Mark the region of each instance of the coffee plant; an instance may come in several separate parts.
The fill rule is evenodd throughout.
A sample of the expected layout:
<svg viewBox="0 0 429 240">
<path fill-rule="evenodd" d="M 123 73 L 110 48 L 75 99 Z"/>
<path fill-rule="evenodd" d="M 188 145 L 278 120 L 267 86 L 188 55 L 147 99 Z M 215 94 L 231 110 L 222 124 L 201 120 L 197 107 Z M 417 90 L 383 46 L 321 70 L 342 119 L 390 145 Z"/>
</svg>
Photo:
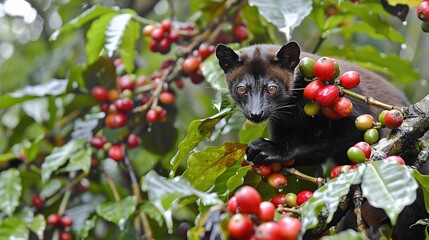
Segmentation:
<svg viewBox="0 0 429 240">
<path fill-rule="evenodd" d="M 420 139 L 429 129 L 427 97 L 411 106 L 396 106 L 377 101 L 377 96 L 363 96 L 353 91 L 363 80 L 357 71 L 341 72 L 336 59 L 345 59 L 384 75 L 399 86 L 417 84 L 421 74 L 412 63 L 393 49 L 405 49 L 410 43 L 404 32 L 410 28 L 406 21 L 422 23 L 418 35 L 429 31 L 429 1 L 373 0 L 328 0 L 324 1 L 300 0 L 281 1 L 267 0 L 111 1 L 53 1 L 44 5 L 39 1 L 20 1 L 23 7 L 30 7 L 46 26 L 41 30 L 42 40 L 23 39 L 21 35 L 15 35 L 15 56 L 8 60 L 0 59 L 2 86 L 0 100 L 0 239 L 317 239 L 370 239 L 361 215 L 361 206 L 364 201 L 385 211 L 390 221 L 394 225 L 402 210 L 416 199 L 416 188 L 422 188 L 427 212 L 429 208 L 429 179 L 418 171 L 428 157 L 429 145 L 426 139 Z M 349 116 L 353 110 L 352 97 L 385 110 L 378 116 L 364 114 L 355 119 L 356 128 L 362 131 L 362 140 L 347 150 L 351 165 L 334 166 L 329 162 L 313 167 L 293 168 L 294 161 L 270 164 L 249 164 L 245 158 L 246 144 L 259 137 L 269 137 L 267 123 L 256 125 L 244 120 L 227 95 L 222 71 L 214 54 L 217 43 L 223 43 L 235 49 L 254 43 L 285 43 L 292 38 L 298 40 L 304 50 L 324 56 L 318 59 L 302 58 L 299 68 L 309 83 L 303 91 L 308 102 L 302 111 L 312 117 L 320 112 L 332 121 Z M 357 216 L 357 230 L 334 231 L 344 206 L 354 209 Z M 6 0 L 1 6 L 0 15 L 16 27 L 26 17 L 7 11 L 13 0 Z M 407 165 L 400 155 L 415 147 L 419 150 L 418 161 L 412 166 Z M 390 239 L 390 229 L 376 228 L 378 236 Z M 413 227 L 427 228 L 429 219 L 420 219 Z M 0 51 L 8 50 L 5 38 L 0 38 Z M 391 131 L 387 138 L 380 139 L 379 131 Z M 26 54 L 36 55 L 43 52 L 42 56 L 29 58 Z M 55 18 L 63 22 L 55 28 Z"/>
</svg>

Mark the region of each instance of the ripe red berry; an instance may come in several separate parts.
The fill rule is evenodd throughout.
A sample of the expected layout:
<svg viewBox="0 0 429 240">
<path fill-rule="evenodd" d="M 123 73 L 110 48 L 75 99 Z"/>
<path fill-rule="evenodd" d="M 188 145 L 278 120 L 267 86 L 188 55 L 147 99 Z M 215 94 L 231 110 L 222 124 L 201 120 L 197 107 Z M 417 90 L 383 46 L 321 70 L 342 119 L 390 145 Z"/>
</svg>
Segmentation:
<svg viewBox="0 0 429 240">
<path fill-rule="evenodd" d="M 235 196 L 234 196 L 230 198 L 227 203 L 227 208 L 230 212 L 234 214 L 237 213 L 237 207 L 238 209 L 236 198 Z"/>
<path fill-rule="evenodd" d="M 257 227 L 255 231 L 256 238 L 259 240 L 277 240 L 282 239 L 282 232 L 281 228 L 277 223 L 273 222 L 264 222 Z"/>
<path fill-rule="evenodd" d="M 149 122 L 155 122 L 159 120 L 159 118 L 158 113 L 154 110 L 156 109 L 150 109 L 146 114 L 146 120 Z"/>
<path fill-rule="evenodd" d="M 130 75 L 124 75 L 118 78 L 117 77 L 117 81 L 119 89 L 121 92 L 127 89 L 132 91 L 134 88 L 136 84 L 135 79 Z"/>
<path fill-rule="evenodd" d="M 282 205 L 284 206 L 286 205 L 286 201 L 285 197 L 286 195 L 282 193 L 280 193 L 275 195 L 270 199 L 271 203 L 273 203 L 275 207 L 278 207 L 278 205 Z"/>
<path fill-rule="evenodd" d="M 140 137 L 135 134 L 131 134 L 128 136 L 127 143 L 127 147 L 132 148 L 134 148 L 138 146 L 139 144 L 140 146 L 141 141 Z"/>
<path fill-rule="evenodd" d="M 66 227 L 68 227 L 72 225 L 73 223 L 73 219 L 69 216 L 63 216 L 61 219 L 61 224 Z"/>
<path fill-rule="evenodd" d="M 314 100 L 318 91 L 324 87 L 324 86 L 323 82 L 319 80 L 315 80 L 315 81 L 310 82 L 304 89 L 303 93 L 304 97 L 308 99 L 309 100 Z"/>
<path fill-rule="evenodd" d="M 201 71 L 198 70 L 194 72 L 190 72 L 189 75 L 191 82 L 195 84 L 198 84 L 204 81 L 204 77 L 201 72 Z"/>
<path fill-rule="evenodd" d="M 326 106 L 328 107 L 323 107 L 321 108 L 321 112 L 327 117 L 331 119 L 336 120 L 341 119 L 341 116 L 334 110 L 332 106 Z"/>
<path fill-rule="evenodd" d="M 259 219 L 259 220 L 266 221 L 273 221 L 276 209 L 276 208 L 272 202 L 268 201 L 262 201 L 259 206 L 257 215 Z"/>
<path fill-rule="evenodd" d="M 168 105 L 173 103 L 175 100 L 175 95 L 170 92 L 165 92 L 161 93 L 159 100 L 161 101 L 161 103 Z"/>
<path fill-rule="evenodd" d="M 121 99 L 117 99 L 114 104 L 115 104 L 117 110 L 121 112 L 130 112 L 134 107 L 134 102 L 129 98 L 125 98 Z"/>
<path fill-rule="evenodd" d="M 345 88 L 348 89 L 354 88 L 359 85 L 360 81 L 360 76 L 358 72 L 354 71 L 350 71 L 343 73 L 340 77 L 340 85 Z"/>
<path fill-rule="evenodd" d="M 314 68 L 314 73 L 317 78 L 322 81 L 328 81 L 332 79 L 334 77 L 335 73 L 335 65 L 333 60 L 327 57 L 323 57 L 316 61 Z"/>
<path fill-rule="evenodd" d="M 39 208 L 43 207 L 44 203 L 43 199 L 40 198 L 40 196 L 36 195 L 35 194 L 32 198 L 32 203 L 35 208 Z"/>
<path fill-rule="evenodd" d="M 357 143 L 353 146 L 356 147 L 363 151 L 364 154 L 367 159 L 370 158 L 371 152 L 371 146 L 366 142 L 362 141 Z"/>
<path fill-rule="evenodd" d="M 159 42 L 157 46 L 158 50 L 161 54 L 165 54 L 169 52 L 171 48 L 171 41 L 170 43 L 169 39 L 165 38 L 160 41 Z"/>
<path fill-rule="evenodd" d="M 108 92 L 108 100 L 112 102 L 113 102 L 118 99 L 119 99 L 119 92 L 115 89 L 110 89 Z M 119 78 L 118 79 L 119 81 Z"/>
<path fill-rule="evenodd" d="M 238 25 L 233 28 L 233 33 L 236 40 L 240 42 L 243 41 L 247 40 L 249 36 L 249 34 L 246 26 L 242 25 Z"/>
<path fill-rule="evenodd" d="M 429 1 L 425 0 L 418 5 L 417 10 L 417 15 L 420 20 L 425 21 L 429 21 Z"/>
<path fill-rule="evenodd" d="M 50 214 L 47 219 L 47 223 L 52 226 L 56 226 L 61 224 L 61 216 L 58 214 Z"/>
<path fill-rule="evenodd" d="M 385 126 L 391 129 L 395 129 L 402 125 L 403 120 L 403 116 L 401 112 L 399 110 L 393 109 L 387 112 L 384 117 L 384 121 L 383 122 Z"/>
<path fill-rule="evenodd" d="M 279 218 L 278 224 L 280 227 L 282 236 L 281 240 L 295 240 L 297 239 L 302 227 L 302 225 L 301 221 L 296 218 L 288 216 L 280 219 Z"/>
<path fill-rule="evenodd" d="M 91 139 L 90 144 L 91 142 L 91 146 L 97 149 L 99 149 L 103 148 L 104 144 L 108 143 L 107 142 L 106 138 L 102 136 L 93 136 Z"/>
<path fill-rule="evenodd" d="M 297 194 L 297 196 L 296 201 L 299 206 L 303 205 L 313 194 L 313 192 L 308 190 L 304 190 Z"/>
<path fill-rule="evenodd" d="M 108 94 L 107 89 L 101 86 L 96 86 L 92 89 L 91 93 L 94 99 L 95 99 L 100 102 L 104 102 L 108 100 Z"/>
<path fill-rule="evenodd" d="M 110 128 L 118 128 L 122 127 L 126 124 L 128 119 L 126 115 L 123 113 L 112 113 L 107 116 L 105 120 L 105 124 Z"/>
<path fill-rule="evenodd" d="M 64 231 L 61 231 L 59 236 L 59 240 L 72 240 L 72 238 L 73 238 L 71 233 L 67 231 L 63 230 Z"/>
<path fill-rule="evenodd" d="M 401 165 L 405 165 L 405 162 L 403 158 L 399 156 L 389 156 L 384 159 L 387 162 L 393 162 Z"/>
<path fill-rule="evenodd" d="M 182 64 L 182 70 L 187 73 L 189 73 L 194 72 L 198 70 L 201 62 L 201 59 L 198 57 L 193 57 L 191 56 L 184 60 Z"/>
<path fill-rule="evenodd" d="M 155 28 L 151 33 L 151 35 L 152 39 L 158 42 L 162 40 L 164 37 L 164 30 L 161 28 Z"/>
<path fill-rule="evenodd" d="M 273 187 L 273 188 L 277 190 L 285 188 L 287 184 L 287 180 L 285 176 L 283 174 L 276 172 L 277 173 L 273 173 L 268 176 L 267 179 L 268 184 Z"/>
<path fill-rule="evenodd" d="M 267 176 L 271 174 L 272 172 L 272 165 L 270 164 L 266 164 L 263 163 L 259 164 L 253 164 L 252 167 L 253 171 L 257 174 L 261 176 Z"/>
<path fill-rule="evenodd" d="M 158 42 L 157 42 L 154 40 L 152 40 L 149 44 L 149 49 L 153 52 L 158 52 Z"/>
<path fill-rule="evenodd" d="M 234 239 L 246 239 L 252 235 L 254 231 L 253 227 L 253 223 L 251 219 L 247 216 L 243 214 L 236 214 L 228 221 L 227 228 L 228 232 L 230 236 Z"/>
<path fill-rule="evenodd" d="M 165 19 L 163 20 L 162 20 L 160 25 L 162 30 L 166 32 L 169 32 L 172 28 L 172 23 L 171 19 Z"/>
<path fill-rule="evenodd" d="M 172 29 L 174 30 L 170 31 L 167 37 L 167 39 L 171 42 L 169 43 L 177 42 L 175 43 L 179 42 L 180 38 L 180 37 L 179 33 L 176 30 Z"/>
<path fill-rule="evenodd" d="M 108 157 L 116 161 L 121 161 L 123 160 L 125 156 L 125 152 L 122 146 L 118 145 L 113 145 L 108 151 Z"/>
<path fill-rule="evenodd" d="M 262 199 L 260 195 L 257 191 L 257 190 L 252 187 L 248 186 L 244 186 L 239 189 L 238 189 L 234 195 L 236 197 L 238 209 L 239 207 L 241 213 L 252 214 L 256 214 L 258 210 L 259 205 L 262 201 Z"/>
<path fill-rule="evenodd" d="M 332 84 L 330 84 L 323 87 L 317 92 L 315 96 L 315 100 L 321 105 L 319 106 L 325 107 L 333 105 L 333 104 L 338 97 L 339 96 L 339 92 L 338 87 Z"/>
<path fill-rule="evenodd" d="M 342 166 L 336 166 L 331 170 L 330 175 L 331 178 L 336 178 L 340 173 Z"/>
<path fill-rule="evenodd" d="M 341 117 L 345 117 L 349 116 L 352 112 L 353 108 L 353 104 L 352 103 L 348 98 L 344 97 L 338 97 L 332 106 L 333 110 Z"/>
<path fill-rule="evenodd" d="M 198 54 L 204 59 L 210 56 L 210 55 L 214 53 L 215 49 L 216 48 L 212 45 L 209 45 L 205 43 L 203 43 L 199 46 L 198 50 Z"/>
</svg>

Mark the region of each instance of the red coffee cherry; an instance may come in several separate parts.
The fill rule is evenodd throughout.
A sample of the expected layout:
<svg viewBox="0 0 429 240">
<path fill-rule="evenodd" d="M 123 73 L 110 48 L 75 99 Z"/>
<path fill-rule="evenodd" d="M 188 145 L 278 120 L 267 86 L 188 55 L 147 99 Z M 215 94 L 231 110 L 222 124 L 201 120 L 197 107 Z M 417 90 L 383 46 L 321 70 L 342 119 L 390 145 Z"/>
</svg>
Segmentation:
<svg viewBox="0 0 429 240">
<path fill-rule="evenodd" d="M 100 102 L 104 102 L 108 100 L 108 94 L 107 89 L 101 86 L 96 86 L 92 89 L 91 93 L 94 99 L 95 99 Z"/>
<path fill-rule="evenodd" d="M 61 216 L 59 214 L 55 213 L 56 214 L 50 214 L 47 219 L 47 223 L 52 226 L 57 226 L 61 224 Z"/>
<path fill-rule="evenodd" d="M 287 180 L 285 176 L 283 174 L 279 173 L 276 172 L 269 175 L 267 179 L 268 184 L 273 187 L 273 188 L 277 190 L 285 188 L 287 184 Z"/>
<path fill-rule="evenodd" d="M 360 81 L 360 76 L 358 72 L 354 71 L 350 71 L 343 73 L 340 77 L 340 85 L 345 88 L 348 89 L 354 88 L 359 85 Z"/>
<path fill-rule="evenodd" d="M 313 192 L 308 190 L 304 190 L 297 194 L 297 196 L 296 201 L 299 206 L 303 205 L 313 194 Z"/>
<path fill-rule="evenodd" d="M 257 190 L 252 187 L 248 186 L 244 186 L 237 190 L 237 192 L 233 195 L 235 196 L 237 201 L 237 205 L 240 209 L 241 214 L 242 213 L 251 214 L 257 214 L 258 209 L 259 205 L 262 201 L 262 199 L 260 195 L 257 191 Z"/>
<path fill-rule="evenodd" d="M 35 208 L 39 208 L 43 207 L 44 203 L 43 199 L 38 195 L 34 195 L 32 198 L 32 203 Z"/>
<path fill-rule="evenodd" d="M 349 116 L 352 112 L 353 108 L 353 104 L 352 103 L 348 98 L 344 97 L 340 97 L 336 99 L 332 107 L 333 107 L 333 110 L 341 117 L 345 117 Z"/>
<path fill-rule="evenodd" d="M 108 150 L 108 154 L 109 158 L 114 159 L 112 160 L 118 161 L 118 162 L 123 160 L 125 156 L 125 152 L 122 146 L 118 145 L 114 145 Z"/>
<path fill-rule="evenodd" d="M 315 81 L 310 82 L 304 89 L 303 93 L 304 97 L 308 99 L 309 100 L 315 100 L 316 95 L 318 91 L 324 87 L 324 83 L 323 82 L 319 80 L 315 80 Z"/>
<path fill-rule="evenodd" d="M 189 57 L 183 61 L 182 65 L 182 69 L 184 72 L 189 73 L 194 72 L 198 70 L 201 62 L 201 59 L 198 57 Z"/>
<path fill-rule="evenodd" d="M 61 224 L 66 227 L 68 227 L 72 225 L 73 223 L 73 219 L 69 216 L 63 216 L 61 219 Z"/>
<path fill-rule="evenodd" d="M 135 134 L 131 134 L 128 136 L 127 143 L 127 147 L 132 148 L 134 148 L 138 146 L 139 144 L 140 146 L 141 141 L 140 137 Z"/>
<path fill-rule="evenodd" d="M 173 94 L 169 92 L 164 92 L 162 93 L 161 94 L 159 100 L 164 104 L 168 105 L 174 103 L 175 99 L 175 98 L 174 94 Z"/>
<path fill-rule="evenodd" d="M 253 164 L 252 167 L 253 171 L 257 174 L 261 176 L 267 176 L 271 174 L 272 172 L 272 166 L 271 164 L 267 164 L 261 163 L 263 164 Z"/>
<path fill-rule="evenodd" d="M 254 231 L 253 227 L 253 223 L 251 219 L 247 216 L 243 214 L 236 214 L 228 221 L 227 228 L 228 232 L 230 236 L 234 239 L 246 239 L 252 235 Z"/>
<path fill-rule="evenodd" d="M 235 39 L 240 42 L 248 39 L 249 35 L 247 28 L 243 25 L 239 25 L 234 27 L 233 32 Z"/>
<path fill-rule="evenodd" d="M 237 213 L 237 209 L 238 207 L 236 199 L 236 197 L 234 196 L 230 198 L 227 203 L 227 208 L 230 212 L 234 214 Z"/>
<path fill-rule="evenodd" d="M 279 218 L 278 225 L 279 225 L 281 230 L 282 240 L 295 240 L 297 239 L 302 227 L 302 225 L 301 221 L 296 218 L 288 216 L 280 219 Z"/>
<path fill-rule="evenodd" d="M 420 20 L 425 21 L 429 21 L 429 1 L 427 0 L 425 0 L 419 4 L 417 8 L 417 15 Z"/>
<path fill-rule="evenodd" d="M 91 139 L 90 144 L 91 142 L 91 146 L 97 149 L 99 149 L 103 148 L 103 147 L 107 142 L 106 138 L 102 136 L 93 136 Z"/>
<path fill-rule="evenodd" d="M 122 127 L 126 124 L 128 119 L 126 115 L 123 113 L 112 113 L 107 116 L 105 120 L 105 124 L 110 128 L 118 128 Z"/>
<path fill-rule="evenodd" d="M 59 239 L 62 240 L 72 240 L 73 238 L 72 234 L 70 232 L 63 230 L 60 232 Z"/>
<path fill-rule="evenodd" d="M 315 100 L 319 103 L 321 107 L 325 107 L 333 105 L 333 104 L 338 97 L 339 96 L 339 92 L 338 87 L 332 84 L 330 84 L 323 87 L 317 92 L 315 96 Z"/>
<path fill-rule="evenodd" d="M 155 122 L 159 120 L 159 116 L 157 112 L 156 113 L 155 109 L 150 109 L 146 114 L 146 120 L 149 122 Z"/>
<path fill-rule="evenodd" d="M 282 232 L 281 228 L 277 223 L 273 222 L 264 222 L 257 227 L 255 231 L 256 239 L 261 240 L 277 240 L 282 239 Z"/>
<path fill-rule="evenodd" d="M 276 209 L 276 208 L 272 202 L 268 201 L 262 201 L 259 206 L 257 215 L 259 219 L 259 220 L 266 221 L 273 221 Z"/>
<path fill-rule="evenodd" d="M 403 116 L 401 112 L 399 110 L 393 109 L 391 110 L 390 110 L 385 114 L 383 122 L 385 126 L 391 129 L 395 129 L 402 125 L 403 120 Z"/>
<path fill-rule="evenodd" d="M 327 57 L 323 57 L 316 61 L 314 68 L 314 73 L 317 78 L 322 81 L 328 81 L 332 79 L 334 77 L 335 73 L 335 64 L 333 60 Z"/>
</svg>

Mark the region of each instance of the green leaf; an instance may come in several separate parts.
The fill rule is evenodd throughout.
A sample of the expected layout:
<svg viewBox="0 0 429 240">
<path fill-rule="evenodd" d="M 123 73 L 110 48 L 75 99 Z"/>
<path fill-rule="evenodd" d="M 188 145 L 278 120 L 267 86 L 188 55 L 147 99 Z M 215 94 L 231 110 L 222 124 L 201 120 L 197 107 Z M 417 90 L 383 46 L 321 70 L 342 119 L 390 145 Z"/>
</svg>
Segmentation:
<svg viewBox="0 0 429 240">
<path fill-rule="evenodd" d="M 24 221 L 26 222 L 26 226 L 32 231 L 41 239 L 43 238 L 43 234 L 46 227 L 46 222 L 44 217 L 42 214 L 38 214 L 32 218 L 31 221 Z"/>
<path fill-rule="evenodd" d="M 116 12 L 114 10 L 107 8 L 103 6 L 95 5 L 81 14 L 77 17 L 73 19 L 69 22 L 65 24 L 59 29 L 57 30 L 51 35 L 50 40 L 56 40 L 60 34 L 64 33 L 64 32 L 79 28 L 88 22 L 104 14 L 112 12 Z"/>
<path fill-rule="evenodd" d="M 97 19 L 92 22 L 89 29 L 86 34 L 87 40 L 85 47 L 86 53 L 88 60 L 88 64 L 94 63 L 99 57 L 104 47 L 105 41 L 105 32 L 108 24 L 114 16 L 118 15 L 120 13 L 114 12 L 105 14 Z"/>
<path fill-rule="evenodd" d="M 398 4 L 402 4 L 407 5 L 410 7 L 416 7 L 423 1 L 419 0 L 387 0 L 388 4 L 394 6 Z"/>
<path fill-rule="evenodd" d="M 412 82 L 421 78 L 419 74 L 409 61 L 402 58 L 395 54 L 386 54 L 382 53 L 377 49 L 373 47 L 368 45 L 363 47 L 358 48 L 348 45 L 340 47 L 335 46 L 331 47 L 324 47 L 320 53 L 321 55 L 330 56 L 339 56 L 356 64 L 369 69 L 381 72 L 388 75 L 397 82 L 406 83 Z M 360 80 L 365 82 L 365 79 Z"/>
<path fill-rule="evenodd" d="M 230 113 L 232 112 L 232 108 L 227 108 L 222 111 L 218 113 L 213 116 L 203 119 L 195 120 L 191 122 L 188 129 L 188 133 L 185 139 L 179 144 L 178 149 L 175 155 L 170 162 L 171 167 L 171 171 L 170 176 L 174 176 L 175 172 L 180 164 L 197 145 L 200 141 L 212 131 L 217 123 Z"/>
<path fill-rule="evenodd" d="M 228 88 L 224 78 L 224 74 L 222 69 L 220 67 L 217 59 L 213 53 L 212 55 L 203 62 L 202 67 L 202 72 L 206 80 L 214 89 L 221 90 L 227 90 Z"/>
<path fill-rule="evenodd" d="M 182 176 L 188 180 L 196 189 L 204 191 L 208 190 L 214 183 L 219 175 L 220 175 L 228 168 L 235 164 L 238 159 L 242 158 L 245 153 L 246 147 L 248 145 L 237 143 L 230 142 L 218 147 L 210 147 L 203 151 L 191 154 L 188 160 L 188 166 Z"/>
<path fill-rule="evenodd" d="M 303 231 L 316 227 L 319 221 L 318 216 L 322 209 L 322 208 L 326 208 L 329 214 L 327 220 L 327 224 L 331 221 L 334 214 L 337 209 L 339 204 L 343 197 L 347 195 L 350 190 L 350 186 L 361 183 L 363 174 L 366 168 L 366 165 L 362 164 L 357 168 L 342 174 L 326 183 L 325 185 L 315 191 L 309 201 L 302 207 L 301 212 L 302 221 L 303 227 Z"/>
<path fill-rule="evenodd" d="M 127 13 L 123 13 L 125 14 L 120 14 L 113 17 L 110 21 L 105 31 L 105 36 L 106 38 L 105 43 L 105 47 L 108 52 L 108 57 L 112 57 L 114 53 L 118 50 L 122 42 L 122 39 L 125 33 L 126 29 L 129 25 L 132 20 L 133 14 Z"/>
<path fill-rule="evenodd" d="M 149 217 L 157 222 L 159 226 L 162 226 L 163 224 L 163 217 L 159 210 L 152 204 L 147 201 L 140 206 L 140 211 L 142 211 L 146 213 Z"/>
<path fill-rule="evenodd" d="M 88 174 L 91 166 L 91 152 L 92 152 L 90 148 L 86 149 L 82 149 L 71 156 L 69 161 L 67 165 L 62 169 L 61 168 L 61 172 L 69 172 L 73 171 L 82 170 L 84 173 Z"/>
<path fill-rule="evenodd" d="M 382 34 L 379 30 L 377 32 L 378 26 L 372 26 L 365 22 L 356 22 L 349 25 L 338 28 L 334 28 L 324 32 L 321 37 L 324 38 L 331 36 L 330 35 L 339 33 L 346 34 L 362 33 L 367 35 L 375 39 L 384 39 L 394 41 L 399 43 L 403 43 L 405 40 L 403 36 L 392 27 L 388 26 L 385 27 L 387 28 Z"/>
<path fill-rule="evenodd" d="M 416 198 L 416 191 L 418 187 L 418 184 L 409 171 L 407 166 L 381 161 L 376 161 L 366 165 L 367 167 L 364 173 L 361 187 L 362 189 L 362 196 L 366 198 L 371 206 L 384 209 L 386 213 L 389 217 L 393 225 L 395 225 L 398 214 L 407 206 L 414 202 Z"/>
<path fill-rule="evenodd" d="M 280 0 L 274 0 L 270 1 L 262 0 L 249 0 L 249 5 L 257 7 L 261 15 L 263 15 L 266 19 L 277 27 L 281 31 L 285 34 L 287 40 L 291 40 L 291 34 L 294 28 L 296 28 L 301 23 L 303 19 L 309 15 L 312 9 L 312 0 L 288 0 L 287 4 Z"/>
<path fill-rule="evenodd" d="M 42 181 L 45 185 L 53 172 L 57 170 L 65 164 L 66 164 L 69 159 L 75 157 L 75 153 L 82 149 L 85 141 L 81 140 L 72 140 L 63 146 L 54 148 L 51 154 L 46 157 L 41 167 L 41 173 Z"/>
<path fill-rule="evenodd" d="M 128 197 L 118 202 L 110 202 L 104 203 L 98 206 L 96 210 L 98 215 L 108 221 L 115 223 L 119 227 L 121 231 L 123 231 L 127 220 L 135 211 L 137 204 L 137 200 L 135 196 L 128 196 Z"/>
<path fill-rule="evenodd" d="M 245 177 L 248 173 L 253 171 L 251 166 L 249 164 L 248 166 L 242 167 L 237 170 L 235 175 L 229 178 L 227 184 L 227 188 L 229 192 L 232 192 L 244 183 Z"/>
<path fill-rule="evenodd" d="M 22 190 L 20 174 L 17 169 L 12 168 L 7 170 L 0 173 L 0 210 L 7 214 L 7 215 L 11 216 L 15 210 L 15 209 L 19 204 L 19 200 L 21 196 L 21 192 Z"/>
<path fill-rule="evenodd" d="M 343 239 L 352 240 L 368 240 L 368 238 L 362 234 L 350 229 L 343 231 L 333 236 L 326 236 L 321 239 L 324 240 L 345 240 Z"/>
<path fill-rule="evenodd" d="M 76 119 L 74 122 L 74 126 L 72 134 L 71 132 L 72 139 L 76 139 L 75 140 L 79 139 L 83 140 L 90 141 L 93 135 L 93 131 L 98 125 L 101 120 L 105 117 L 105 113 L 101 112 L 97 112 L 99 113 L 94 113 L 85 115 L 83 119 Z"/>
<path fill-rule="evenodd" d="M 23 143 L 21 143 L 22 149 L 23 147 L 24 154 L 28 162 L 33 162 L 37 156 L 40 150 L 41 145 L 44 139 L 44 135 L 41 135 L 39 136 L 31 142 L 27 139 L 25 139 Z"/>
<path fill-rule="evenodd" d="M 19 103 L 37 98 L 46 96 L 50 95 L 53 96 L 57 96 L 65 93 L 66 88 L 69 80 L 59 80 L 55 79 L 43 84 L 32 86 L 26 86 L 22 89 L 18 91 L 12 93 L 8 93 L 0 97 L 0 109 L 4 108 L 8 108 L 13 105 Z"/>
<path fill-rule="evenodd" d="M 128 73 L 131 73 L 134 69 L 135 51 L 136 53 L 135 47 L 136 49 L 136 41 L 139 39 L 141 31 L 140 29 L 140 25 L 137 21 L 131 20 L 124 33 L 122 39 L 122 43 L 120 44 L 119 53 L 120 57 L 124 63 L 125 69 Z"/>
<path fill-rule="evenodd" d="M 60 190 L 62 186 L 62 182 L 56 179 L 50 179 L 52 180 L 48 181 L 46 185 L 41 189 L 40 194 L 39 194 L 42 199 L 46 199 L 50 197 Z"/>
<path fill-rule="evenodd" d="M 24 222 L 22 220 L 15 218 L 6 218 L 5 220 L 4 218 L 0 225 L 0 239 L 4 239 L 23 240 L 28 240 L 29 238 L 29 231 L 26 226 Z"/>
<path fill-rule="evenodd" d="M 268 123 L 256 124 L 246 121 L 243 126 L 239 131 L 239 141 L 242 143 L 249 143 L 260 137 L 264 137 L 268 138 L 269 136 Z"/>
<path fill-rule="evenodd" d="M 414 170 L 413 173 L 413 175 L 416 180 L 420 186 L 423 192 L 426 211 L 429 212 L 429 175 L 423 175 L 416 170 Z"/>
<path fill-rule="evenodd" d="M 158 175 L 155 171 L 150 171 L 144 178 L 142 182 L 142 190 L 148 194 L 149 201 L 158 209 L 163 216 L 167 227 L 171 230 L 173 226 L 172 217 L 172 212 L 176 207 L 180 206 L 180 201 L 187 197 L 199 197 L 199 203 L 206 206 L 224 203 L 213 193 L 208 193 L 202 192 L 196 189 L 185 179 L 179 176 L 171 179 L 168 179 Z"/>
<path fill-rule="evenodd" d="M 95 226 L 96 222 L 96 221 L 98 218 L 96 214 L 89 219 L 86 220 L 85 223 L 81 229 L 79 233 L 79 239 L 88 239 L 89 233 Z"/>
</svg>

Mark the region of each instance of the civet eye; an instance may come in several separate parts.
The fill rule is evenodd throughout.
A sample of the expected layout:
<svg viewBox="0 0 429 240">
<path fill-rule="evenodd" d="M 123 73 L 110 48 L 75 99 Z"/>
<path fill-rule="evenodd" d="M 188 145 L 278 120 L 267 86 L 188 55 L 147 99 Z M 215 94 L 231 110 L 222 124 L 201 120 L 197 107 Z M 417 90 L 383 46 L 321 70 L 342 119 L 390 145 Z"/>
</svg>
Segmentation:
<svg viewBox="0 0 429 240">
<path fill-rule="evenodd" d="M 268 85 L 267 91 L 270 95 L 274 95 L 277 94 L 278 90 L 278 87 L 273 85 L 269 86 Z"/>
<path fill-rule="evenodd" d="M 245 95 L 243 94 L 247 93 L 247 88 L 243 86 L 239 85 L 241 86 L 237 86 L 236 91 L 239 95 Z"/>
</svg>

